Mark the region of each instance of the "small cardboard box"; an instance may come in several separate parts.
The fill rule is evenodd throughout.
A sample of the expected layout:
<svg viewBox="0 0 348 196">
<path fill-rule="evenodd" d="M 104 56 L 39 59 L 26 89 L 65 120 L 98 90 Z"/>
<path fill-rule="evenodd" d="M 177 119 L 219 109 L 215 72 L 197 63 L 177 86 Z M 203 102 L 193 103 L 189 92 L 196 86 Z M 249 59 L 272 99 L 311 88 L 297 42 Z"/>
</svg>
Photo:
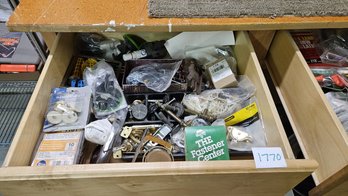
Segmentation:
<svg viewBox="0 0 348 196">
<path fill-rule="evenodd" d="M 210 75 L 211 80 L 213 83 L 215 88 L 218 89 L 222 88 L 231 87 L 237 86 L 238 83 L 235 76 L 230 67 L 226 59 L 225 58 L 221 58 L 216 61 L 208 65 L 207 66 L 209 75 Z"/>
</svg>

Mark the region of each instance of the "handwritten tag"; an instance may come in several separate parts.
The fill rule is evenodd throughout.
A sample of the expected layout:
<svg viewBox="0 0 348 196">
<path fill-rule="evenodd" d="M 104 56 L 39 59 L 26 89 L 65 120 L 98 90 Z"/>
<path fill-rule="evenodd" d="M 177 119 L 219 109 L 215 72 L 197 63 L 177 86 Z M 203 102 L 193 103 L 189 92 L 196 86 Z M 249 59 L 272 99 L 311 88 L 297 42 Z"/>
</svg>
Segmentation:
<svg viewBox="0 0 348 196">
<path fill-rule="evenodd" d="M 256 168 L 282 168 L 287 167 L 287 165 L 282 151 L 280 147 L 254 147 L 256 148 L 252 148 L 252 151 L 254 159 L 256 166 Z"/>
</svg>

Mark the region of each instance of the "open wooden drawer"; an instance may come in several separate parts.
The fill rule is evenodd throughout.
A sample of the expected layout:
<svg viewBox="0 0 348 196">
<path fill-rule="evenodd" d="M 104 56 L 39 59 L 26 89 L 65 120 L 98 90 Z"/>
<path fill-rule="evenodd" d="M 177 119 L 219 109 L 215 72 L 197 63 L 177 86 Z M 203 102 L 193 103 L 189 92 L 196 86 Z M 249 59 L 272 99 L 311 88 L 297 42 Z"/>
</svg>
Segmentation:
<svg viewBox="0 0 348 196">
<path fill-rule="evenodd" d="M 239 73 L 247 75 L 257 88 L 257 96 L 265 128 L 268 145 L 282 148 L 288 167 L 275 169 L 256 169 L 254 160 L 237 160 L 233 156 L 231 161 L 189 162 L 141 163 L 119 163 L 46 167 L 30 167 L 30 158 L 42 128 L 43 118 L 48 101 L 51 88 L 59 86 L 67 68 L 73 52 L 73 33 L 62 33 L 58 35 L 34 93 L 26 111 L 5 161 L 4 167 L 0 169 L 0 191 L 5 195 L 37 195 L 41 194 L 60 195 L 104 195 L 108 194 L 123 195 L 202 195 L 229 195 L 234 194 L 257 195 L 280 195 L 285 193 L 313 172 L 318 167 L 315 160 L 295 160 L 273 101 L 247 33 L 243 32 L 237 32 L 235 51 L 239 67 Z"/>
<path fill-rule="evenodd" d="M 348 137 L 342 125 L 329 104 L 322 90 L 313 75 L 306 62 L 289 32 L 283 31 L 279 31 L 276 35 L 271 46 L 267 59 L 268 63 L 268 68 L 270 71 L 281 99 L 286 110 L 295 133 L 305 157 L 309 159 L 314 159 L 318 161 L 319 167 L 313 175 L 315 181 L 318 186 L 309 193 L 315 195 L 322 195 L 325 193 L 329 193 L 333 195 L 345 195 L 348 191 Z"/>
</svg>

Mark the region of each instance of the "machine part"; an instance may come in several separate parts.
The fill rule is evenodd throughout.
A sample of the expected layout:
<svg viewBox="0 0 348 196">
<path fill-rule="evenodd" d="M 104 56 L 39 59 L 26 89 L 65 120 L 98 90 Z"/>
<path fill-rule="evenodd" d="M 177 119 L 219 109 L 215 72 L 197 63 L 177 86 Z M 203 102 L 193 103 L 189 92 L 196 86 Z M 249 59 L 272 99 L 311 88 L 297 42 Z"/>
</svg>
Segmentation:
<svg viewBox="0 0 348 196">
<path fill-rule="evenodd" d="M 155 137 L 157 137 L 163 140 L 172 130 L 172 129 L 169 125 L 165 124 L 163 125 L 158 129 L 157 130 L 153 135 Z M 156 146 L 158 144 L 151 141 L 150 141 L 146 143 L 145 148 L 152 147 L 152 146 Z"/>
<path fill-rule="evenodd" d="M 172 102 L 169 106 L 168 104 L 164 106 L 167 110 L 170 110 L 175 113 L 176 116 L 181 117 L 184 113 L 184 109 L 185 109 L 183 105 L 181 103 L 177 102 Z"/>
<path fill-rule="evenodd" d="M 130 127 L 126 126 L 124 127 L 123 128 L 121 133 L 121 137 L 126 138 L 128 138 L 130 135 L 133 129 Z"/>
<path fill-rule="evenodd" d="M 140 139 L 139 139 L 133 135 L 130 135 L 130 138 L 134 143 L 139 144 L 140 143 Z"/>
<path fill-rule="evenodd" d="M 133 104 L 130 106 L 130 110 L 133 117 L 134 118 L 137 120 L 144 120 L 146 118 L 148 111 L 147 107 L 144 104 L 140 103 L 136 103 L 138 104 Z"/>
<path fill-rule="evenodd" d="M 204 119 L 200 118 L 195 118 L 191 120 L 190 120 L 188 124 L 191 126 L 209 126 L 209 125 Z"/>
<path fill-rule="evenodd" d="M 77 122 L 78 118 L 78 114 L 77 116 L 76 112 L 71 111 L 69 112 L 64 112 L 62 115 L 62 121 L 67 124 L 71 124 L 72 123 Z"/>
<path fill-rule="evenodd" d="M 150 103 L 154 103 L 158 102 L 163 103 L 163 100 L 149 99 L 150 100 L 146 100 Z"/>
<path fill-rule="evenodd" d="M 143 129 L 143 130 L 147 128 L 149 128 L 151 130 L 152 129 L 156 129 L 161 127 L 163 125 L 155 124 L 151 124 L 147 125 L 136 125 L 132 126 L 132 129 Z"/>
<path fill-rule="evenodd" d="M 132 141 L 128 139 L 124 140 L 120 148 L 121 148 L 122 152 L 130 152 L 134 150 L 134 145 Z"/>
<path fill-rule="evenodd" d="M 149 128 L 148 128 L 144 130 L 141 138 L 140 143 L 139 143 L 135 152 L 135 154 L 132 160 L 132 162 L 135 162 L 142 148 L 144 143 L 145 137 L 147 134 L 149 130 Z"/>
<path fill-rule="evenodd" d="M 167 104 L 169 104 L 169 102 L 165 104 L 162 104 L 158 102 L 156 104 L 169 115 L 182 126 L 186 127 L 188 125 L 185 122 L 178 117 L 171 111 L 166 109 L 165 106 Z M 170 101 L 171 103 L 174 99 L 171 101 Z"/>
<path fill-rule="evenodd" d="M 172 153 L 167 149 L 163 147 L 157 146 L 150 149 L 145 152 L 142 161 L 145 162 L 170 162 L 174 161 L 174 158 Z"/>
<path fill-rule="evenodd" d="M 105 162 L 109 161 L 110 155 L 111 155 L 112 147 L 115 137 L 115 135 L 114 131 L 112 131 L 109 136 L 106 143 L 101 147 L 100 148 L 96 148 L 94 155 L 92 158 L 91 162 L 96 163 L 107 163 Z"/>
<path fill-rule="evenodd" d="M 113 158 L 116 159 L 121 159 L 122 157 L 122 150 L 120 149 L 121 150 L 114 151 L 113 154 Z"/>
<path fill-rule="evenodd" d="M 164 123 L 167 124 L 172 127 L 173 126 L 169 119 L 165 116 L 163 112 L 157 112 L 156 111 L 155 116 Z"/>
<path fill-rule="evenodd" d="M 204 119 L 210 122 L 214 121 L 215 119 L 216 121 L 216 117 L 213 117 L 213 116 L 201 113 L 199 113 L 190 109 L 185 108 L 187 109 L 183 110 L 187 113 L 191 114 L 196 115 L 199 117 Z"/>
<path fill-rule="evenodd" d="M 123 60 L 126 61 L 139 59 L 147 57 L 148 55 L 145 49 L 140 49 L 142 50 L 139 50 L 126 54 L 123 55 Z"/>
<path fill-rule="evenodd" d="M 155 137 L 151 135 L 146 135 L 145 137 L 145 141 L 150 141 L 154 143 L 156 143 L 163 146 L 169 150 L 172 151 L 173 147 L 172 144 L 164 140 L 157 137 Z"/>
<path fill-rule="evenodd" d="M 84 81 L 82 80 L 78 80 L 77 88 L 78 87 L 84 87 L 85 85 L 84 86 Z"/>
<path fill-rule="evenodd" d="M 187 73 L 188 73 L 186 77 L 188 85 L 188 88 L 192 90 L 192 91 L 198 93 L 196 94 L 200 94 L 201 90 L 202 82 L 202 74 L 199 74 L 197 71 L 197 63 L 195 59 L 188 59 L 186 60 L 185 61 L 185 68 L 187 68 Z"/>
<path fill-rule="evenodd" d="M 46 117 L 49 122 L 49 123 L 54 124 L 58 124 L 62 122 L 62 113 L 55 111 L 50 111 L 46 116 Z"/>
<path fill-rule="evenodd" d="M 228 135 L 228 139 L 234 142 L 246 142 L 251 143 L 253 142 L 253 138 L 247 133 L 236 128 L 231 126 L 229 126 L 227 127 Z"/>
</svg>

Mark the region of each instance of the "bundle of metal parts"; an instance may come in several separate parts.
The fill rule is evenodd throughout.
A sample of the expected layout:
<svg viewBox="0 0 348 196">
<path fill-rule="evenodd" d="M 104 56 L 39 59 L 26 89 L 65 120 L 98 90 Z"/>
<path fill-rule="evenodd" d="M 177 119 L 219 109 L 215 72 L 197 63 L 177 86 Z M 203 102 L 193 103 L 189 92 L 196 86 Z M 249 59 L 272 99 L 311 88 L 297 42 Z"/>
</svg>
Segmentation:
<svg viewBox="0 0 348 196">
<path fill-rule="evenodd" d="M 79 34 L 75 46 L 80 55 L 84 55 L 86 66 L 77 66 L 82 68 L 87 66 L 88 57 L 106 59 L 98 62 L 92 68 L 87 68 L 82 74 L 75 71 L 83 71 L 77 67 L 70 79 L 69 86 L 82 76 L 86 86 L 90 86 L 92 90 L 94 121 L 92 120 L 85 128 L 85 139 L 96 145 L 89 162 L 94 163 L 109 162 L 111 153 L 118 163 L 119 160 L 137 162 L 172 161 L 185 158 L 185 128 L 189 126 L 209 126 L 234 125 L 243 121 L 250 125 L 258 119 L 256 106 L 249 106 L 251 97 L 255 94 L 255 87 L 245 76 L 237 76 L 236 63 L 231 47 L 205 45 L 189 51 L 168 51 L 163 41 L 147 42 L 138 36 L 127 34 L 123 36 L 123 40 L 111 39 L 95 34 Z M 244 129 L 247 124 L 239 124 L 239 127 L 230 127 L 226 130 L 226 134 L 232 143 L 252 143 L 258 140 L 248 129 Z M 252 112 L 248 109 L 240 114 L 235 113 L 244 108 L 253 108 Z M 176 58 L 172 56 L 178 52 L 183 55 Z M 144 56 L 138 55 L 139 51 L 147 52 Z M 55 111 L 60 109 L 61 105 L 55 107 Z M 203 55 L 208 58 L 199 58 Z M 110 118 L 112 114 L 116 115 Z"/>
<path fill-rule="evenodd" d="M 121 145 L 113 148 L 113 158 L 118 159 L 123 158 L 123 154 L 132 155 L 132 162 L 135 162 L 141 153 L 142 155 L 142 161 L 146 162 L 165 161 L 174 161 L 173 150 L 173 144 L 168 139 L 168 137 L 171 133 L 176 132 L 180 129 L 188 125 L 181 118 L 184 113 L 184 106 L 173 97 L 170 101 L 166 102 L 162 99 L 158 99 L 134 100 L 129 107 L 129 116 L 127 124 L 137 124 L 141 123 L 144 125 L 136 125 L 124 126 L 120 134 L 120 136 L 124 139 Z M 164 99 L 168 98 L 168 94 L 164 94 Z"/>
</svg>

